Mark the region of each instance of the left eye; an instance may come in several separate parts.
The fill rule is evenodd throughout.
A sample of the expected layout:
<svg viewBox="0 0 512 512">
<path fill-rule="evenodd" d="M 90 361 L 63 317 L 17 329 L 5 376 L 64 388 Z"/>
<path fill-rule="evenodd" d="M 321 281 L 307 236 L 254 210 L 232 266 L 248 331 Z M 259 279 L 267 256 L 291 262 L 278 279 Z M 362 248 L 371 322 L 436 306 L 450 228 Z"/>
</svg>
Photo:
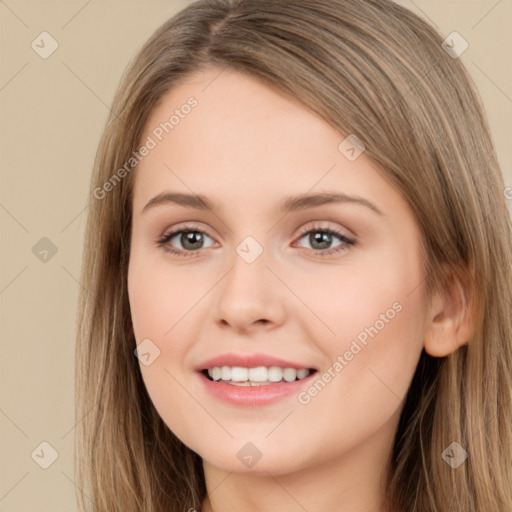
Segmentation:
<svg viewBox="0 0 512 512">
<path fill-rule="evenodd" d="M 327 228 L 320 229 L 311 229 L 303 234 L 299 240 L 307 239 L 311 247 L 309 247 L 318 253 L 320 252 L 327 254 L 345 249 L 349 245 L 353 245 L 354 241 L 334 230 Z M 342 242 L 332 248 L 331 246 L 333 238 L 337 238 Z"/>
</svg>

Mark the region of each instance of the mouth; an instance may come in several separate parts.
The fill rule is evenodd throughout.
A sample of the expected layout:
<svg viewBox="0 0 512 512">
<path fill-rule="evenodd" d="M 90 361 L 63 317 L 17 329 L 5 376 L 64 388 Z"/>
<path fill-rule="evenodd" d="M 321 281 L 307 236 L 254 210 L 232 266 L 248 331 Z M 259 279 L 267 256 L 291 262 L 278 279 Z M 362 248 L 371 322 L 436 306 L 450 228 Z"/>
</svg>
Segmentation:
<svg viewBox="0 0 512 512">
<path fill-rule="evenodd" d="M 231 366 L 214 366 L 200 371 L 209 381 L 224 384 L 236 386 L 265 386 L 282 383 L 290 383 L 303 380 L 317 372 L 317 370 L 312 368 L 296 368 L 273 366 L 268 367 L 264 366 L 251 367 Z"/>
<path fill-rule="evenodd" d="M 282 359 L 269 354 L 259 353 L 250 353 L 232 352 L 223 354 L 203 362 L 195 368 L 205 390 L 212 398 L 233 405 L 244 407 L 265 406 L 293 396 L 311 383 L 318 370 L 303 363 L 296 361 Z"/>
</svg>

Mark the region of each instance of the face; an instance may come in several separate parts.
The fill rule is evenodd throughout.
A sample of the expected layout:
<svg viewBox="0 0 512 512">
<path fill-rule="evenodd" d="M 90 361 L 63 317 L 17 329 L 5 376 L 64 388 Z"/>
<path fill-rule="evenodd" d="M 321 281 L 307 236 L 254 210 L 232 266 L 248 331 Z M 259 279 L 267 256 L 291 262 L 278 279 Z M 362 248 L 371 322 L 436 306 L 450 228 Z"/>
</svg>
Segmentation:
<svg viewBox="0 0 512 512">
<path fill-rule="evenodd" d="M 302 105 L 243 74 L 206 68 L 170 91 L 151 115 L 142 140 L 150 148 L 134 172 L 133 219 L 128 286 L 132 319 L 143 379 L 154 406 L 171 431 L 210 465 L 230 471 L 278 475 L 333 462 L 357 453 L 384 455 L 393 438 L 402 404 L 422 349 L 427 305 L 418 227 L 405 200 L 364 153 L 354 160 L 348 145 L 340 144 L 346 138 Z"/>
</svg>

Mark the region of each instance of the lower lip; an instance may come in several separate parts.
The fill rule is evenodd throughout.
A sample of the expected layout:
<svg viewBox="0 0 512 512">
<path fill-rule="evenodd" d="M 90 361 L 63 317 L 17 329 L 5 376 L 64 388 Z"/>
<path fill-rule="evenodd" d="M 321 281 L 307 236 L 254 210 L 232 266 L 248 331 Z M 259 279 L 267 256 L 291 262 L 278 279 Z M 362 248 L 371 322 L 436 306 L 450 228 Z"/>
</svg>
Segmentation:
<svg viewBox="0 0 512 512">
<path fill-rule="evenodd" d="M 257 386 L 240 386 L 223 383 L 220 381 L 210 381 L 203 373 L 199 372 L 199 375 L 209 393 L 221 400 L 234 405 L 249 406 L 260 406 L 272 403 L 291 395 L 300 392 L 302 388 L 307 387 L 317 372 L 315 372 L 300 380 L 291 382 L 282 382 Z"/>
</svg>

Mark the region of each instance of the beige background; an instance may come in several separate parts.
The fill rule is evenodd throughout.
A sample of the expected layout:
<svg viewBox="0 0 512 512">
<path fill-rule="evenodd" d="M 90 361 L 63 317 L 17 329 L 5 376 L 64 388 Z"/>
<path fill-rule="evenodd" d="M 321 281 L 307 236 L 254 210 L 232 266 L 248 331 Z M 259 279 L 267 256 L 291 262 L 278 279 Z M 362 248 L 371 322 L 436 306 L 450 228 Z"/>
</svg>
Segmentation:
<svg viewBox="0 0 512 512">
<path fill-rule="evenodd" d="M 0 225 L 2 245 L 0 271 L 1 338 L 0 397 L 1 466 L 0 479 L 0 511 L 45 511 L 60 512 L 76 510 L 73 468 L 73 407 L 75 322 L 88 184 L 95 151 L 115 88 L 125 66 L 146 38 L 164 21 L 190 1 L 145 2 L 105 0 L 85 1 L 7 1 L 0 3 L 0 128 L 1 132 Z M 512 119 L 511 0 L 475 0 L 453 1 L 403 0 L 402 4 L 430 20 L 445 36 L 456 30 L 469 42 L 469 48 L 461 57 L 474 78 L 484 100 L 507 186 L 512 186 L 512 151 L 510 128 Z M 43 31 L 50 33 L 60 46 L 48 59 L 42 59 L 31 47 L 31 43 Z M 34 255 L 31 248 L 43 237 L 49 238 L 58 251 L 44 263 Z M 45 440 L 58 452 L 58 457 L 48 469 L 42 469 L 36 462 L 49 461 L 50 449 L 39 446 Z"/>
</svg>

